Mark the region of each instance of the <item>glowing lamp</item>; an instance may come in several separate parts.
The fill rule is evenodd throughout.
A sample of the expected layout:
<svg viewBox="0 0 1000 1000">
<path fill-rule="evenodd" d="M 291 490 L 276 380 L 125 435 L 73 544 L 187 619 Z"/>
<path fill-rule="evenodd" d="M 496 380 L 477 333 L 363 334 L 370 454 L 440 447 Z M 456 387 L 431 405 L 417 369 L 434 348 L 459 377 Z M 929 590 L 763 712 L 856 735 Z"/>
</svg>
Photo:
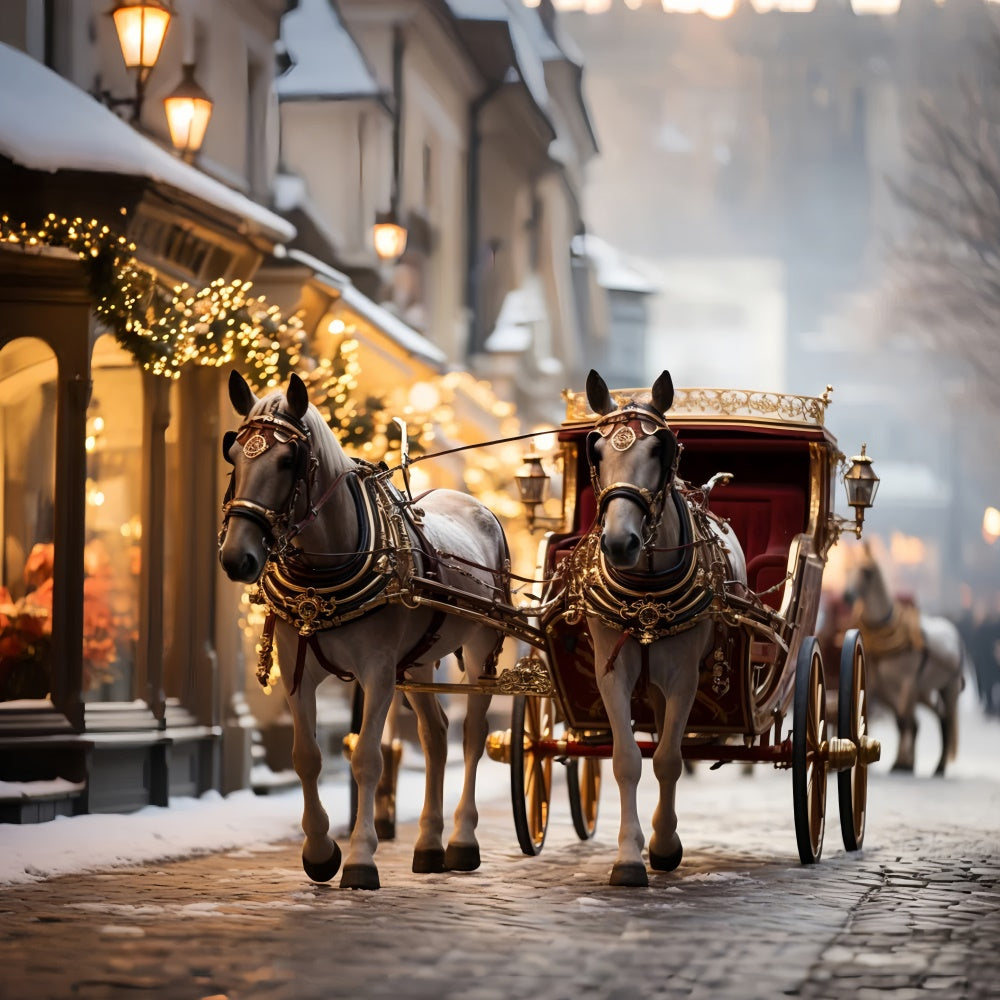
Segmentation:
<svg viewBox="0 0 1000 1000">
<path fill-rule="evenodd" d="M 381 260 L 388 262 L 398 259 L 405 250 L 408 235 L 406 228 L 399 223 L 394 210 L 386 213 L 376 213 L 376 221 L 373 230 L 373 242 L 376 253 Z"/>
<path fill-rule="evenodd" d="M 114 21 L 126 68 L 137 70 L 142 78 L 147 76 L 156 63 L 172 14 L 159 0 L 144 0 L 140 2 L 128 2 L 124 0 L 109 11 Z"/>
<path fill-rule="evenodd" d="M 201 148 L 213 108 L 213 102 L 194 78 L 194 64 L 183 65 L 183 75 L 180 83 L 163 101 L 172 143 L 180 153 L 189 155 L 194 154 Z"/>
</svg>

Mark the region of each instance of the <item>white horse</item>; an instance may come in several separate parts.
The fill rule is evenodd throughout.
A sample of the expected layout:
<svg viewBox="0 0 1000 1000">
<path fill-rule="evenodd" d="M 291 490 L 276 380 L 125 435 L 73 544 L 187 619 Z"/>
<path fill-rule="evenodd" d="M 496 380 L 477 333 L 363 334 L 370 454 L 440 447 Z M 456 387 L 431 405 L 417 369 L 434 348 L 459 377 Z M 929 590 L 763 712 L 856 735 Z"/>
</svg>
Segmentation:
<svg viewBox="0 0 1000 1000">
<path fill-rule="evenodd" d="M 682 738 L 698 686 L 700 665 L 717 636 L 713 613 L 727 585 L 746 584 L 745 557 L 735 536 L 704 516 L 696 519 L 675 480 L 680 448 L 664 417 L 673 402 L 673 383 L 665 370 L 655 382 L 649 398 L 629 400 L 617 407 L 602 377 L 592 369 L 586 382 L 589 407 L 601 416 L 587 442 L 598 511 L 598 527 L 582 544 L 588 579 L 583 596 L 594 648 L 598 685 L 613 733 L 613 772 L 619 786 L 621 815 L 617 857 L 610 876 L 610 885 L 647 886 L 649 878 L 641 855 L 645 840 L 637 813 L 636 790 L 641 771 L 641 754 L 632 731 L 631 699 L 642 674 L 647 673 L 659 737 L 652 761 L 660 797 L 653 816 L 648 860 L 653 870 L 670 871 L 677 867 L 683 855 L 675 808 L 676 784 L 682 772 Z"/>
<path fill-rule="evenodd" d="M 312 881 L 330 881 L 340 868 L 341 850 L 329 836 L 329 821 L 317 791 L 322 757 L 316 738 L 316 688 L 330 673 L 357 681 L 364 694 L 363 717 L 350 765 L 358 790 L 358 806 L 340 885 L 347 888 L 378 889 L 380 884 L 374 857 L 378 842 L 374 819 L 376 791 L 383 765 L 380 740 L 398 679 L 431 681 L 436 660 L 456 651 L 474 683 L 494 670 L 504 635 L 479 621 L 422 607 L 410 588 L 415 576 L 489 600 L 509 596 L 508 550 L 503 531 L 495 516 L 469 494 L 437 489 L 420 498 L 419 509 L 392 488 L 383 469 L 350 458 L 308 398 L 305 384 L 293 373 L 286 394 L 278 390 L 259 399 L 235 370 L 228 381 L 231 403 L 244 420 L 238 431 L 227 433 L 223 451 L 234 467 L 220 535 L 220 560 L 229 578 L 245 583 L 258 582 L 274 627 L 284 690 L 293 720 L 293 763 L 303 789 L 303 868 Z M 463 732 L 464 784 L 447 850 L 443 848 L 443 789 L 448 722 L 435 694 L 409 692 L 427 765 L 424 801 L 413 859 L 413 871 L 475 870 L 480 864 L 475 797 L 476 770 L 486 742 L 489 695 L 470 694 Z"/>
<path fill-rule="evenodd" d="M 957 750 L 959 725 L 957 703 L 964 685 L 965 647 L 957 628 L 949 619 L 922 614 L 916 607 L 893 600 L 883 575 L 868 546 L 863 545 L 859 559 L 849 572 L 844 600 L 855 607 L 870 670 L 869 676 L 873 696 L 889 708 L 896 720 L 900 737 L 893 771 L 913 771 L 917 728 L 916 706 L 923 703 L 935 713 L 941 726 L 942 748 L 935 775 L 944 775 L 947 761 L 954 759 Z"/>
</svg>

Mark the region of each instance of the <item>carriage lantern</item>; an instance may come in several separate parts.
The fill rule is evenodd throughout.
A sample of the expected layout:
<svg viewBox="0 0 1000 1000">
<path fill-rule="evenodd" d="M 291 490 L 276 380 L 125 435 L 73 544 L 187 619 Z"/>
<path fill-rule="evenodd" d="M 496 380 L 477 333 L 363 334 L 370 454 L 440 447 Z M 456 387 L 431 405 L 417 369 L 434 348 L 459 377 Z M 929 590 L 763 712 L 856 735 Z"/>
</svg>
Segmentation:
<svg viewBox="0 0 1000 1000">
<path fill-rule="evenodd" d="M 851 457 L 851 468 L 843 475 L 848 505 L 855 509 L 855 524 L 854 529 L 856 537 L 861 538 L 865 510 L 872 507 L 880 480 L 874 472 L 871 458 L 866 455 L 866 444 L 862 444 L 861 455 Z"/>
<path fill-rule="evenodd" d="M 525 508 L 527 522 L 529 531 L 534 531 L 536 519 L 536 508 L 544 502 L 549 481 L 549 477 L 542 465 L 541 457 L 536 454 L 530 453 L 524 456 L 524 465 L 515 477 L 521 501 Z"/>
</svg>

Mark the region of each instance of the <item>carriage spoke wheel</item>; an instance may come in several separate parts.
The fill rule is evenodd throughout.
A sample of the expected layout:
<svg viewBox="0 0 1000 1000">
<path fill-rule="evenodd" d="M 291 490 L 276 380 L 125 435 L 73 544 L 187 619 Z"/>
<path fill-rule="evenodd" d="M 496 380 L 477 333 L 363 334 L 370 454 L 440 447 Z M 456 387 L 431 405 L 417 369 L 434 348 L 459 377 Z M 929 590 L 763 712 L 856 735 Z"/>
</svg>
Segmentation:
<svg viewBox="0 0 1000 1000">
<path fill-rule="evenodd" d="M 540 853 L 546 835 L 551 794 L 552 756 L 539 756 L 535 751 L 538 741 L 553 738 L 554 708 L 552 698 L 517 695 L 513 700 L 510 748 L 511 787 L 514 820 L 518 841 L 523 853 L 530 856 Z"/>
<path fill-rule="evenodd" d="M 846 850 L 855 851 L 861 848 L 865 831 L 868 779 L 869 748 L 867 679 L 865 655 L 859 631 L 853 628 L 845 634 L 841 657 L 838 702 L 838 737 L 852 741 L 859 750 L 858 762 L 851 769 L 838 772 L 838 798 L 842 835 Z"/>
<path fill-rule="evenodd" d="M 825 687 L 820 650 L 816 638 L 811 636 L 805 639 L 799 652 L 796 667 L 792 743 L 793 803 L 796 837 L 799 855 L 803 865 L 818 862 L 821 854 L 824 834 L 827 778 L 825 755 L 825 745 L 827 741 Z"/>
<path fill-rule="evenodd" d="M 566 773 L 571 813 L 574 829 L 581 840 L 591 839 L 596 831 L 601 784 L 601 761 L 598 757 L 571 758 L 567 763 Z"/>
</svg>

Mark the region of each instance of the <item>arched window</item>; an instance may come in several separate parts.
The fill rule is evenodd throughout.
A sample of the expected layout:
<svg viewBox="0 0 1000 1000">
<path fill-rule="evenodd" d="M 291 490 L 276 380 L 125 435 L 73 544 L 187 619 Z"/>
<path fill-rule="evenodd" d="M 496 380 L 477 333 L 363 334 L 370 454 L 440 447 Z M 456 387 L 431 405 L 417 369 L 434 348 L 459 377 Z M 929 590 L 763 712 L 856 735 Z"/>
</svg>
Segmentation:
<svg viewBox="0 0 1000 1000">
<path fill-rule="evenodd" d="M 11 341 L 0 350 L 0 701 L 48 697 L 51 681 L 52 612 L 54 541 L 55 450 L 57 406 L 57 362 L 51 349 L 41 340 L 25 336 Z"/>
</svg>

